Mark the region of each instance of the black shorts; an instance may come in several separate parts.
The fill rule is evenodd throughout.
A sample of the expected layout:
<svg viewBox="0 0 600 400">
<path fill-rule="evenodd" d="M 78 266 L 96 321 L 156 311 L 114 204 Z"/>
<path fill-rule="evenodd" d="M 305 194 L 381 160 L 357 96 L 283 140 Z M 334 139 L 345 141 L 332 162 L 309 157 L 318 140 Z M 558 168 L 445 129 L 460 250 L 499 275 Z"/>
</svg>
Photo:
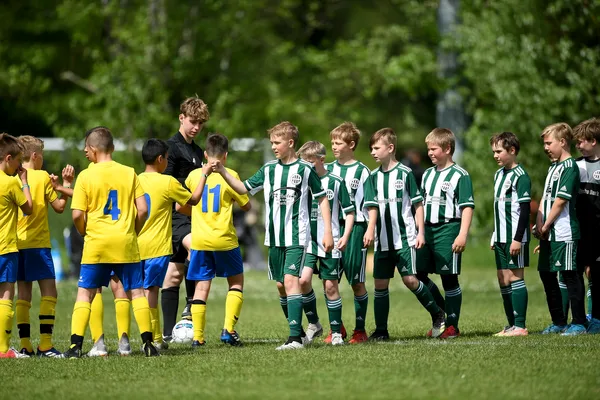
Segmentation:
<svg viewBox="0 0 600 400">
<path fill-rule="evenodd" d="M 176 213 L 180 215 L 173 215 L 172 228 L 172 243 L 173 253 L 170 259 L 170 262 L 177 263 L 184 263 L 188 256 L 188 252 L 183 245 L 182 241 L 187 235 L 191 233 L 191 219 L 192 218 Z"/>
<path fill-rule="evenodd" d="M 577 252 L 577 263 L 580 268 L 589 266 L 600 265 L 600 247 L 595 239 L 580 239 L 579 242 Z M 592 238 L 596 237 L 593 235 L 584 235 Z"/>
</svg>

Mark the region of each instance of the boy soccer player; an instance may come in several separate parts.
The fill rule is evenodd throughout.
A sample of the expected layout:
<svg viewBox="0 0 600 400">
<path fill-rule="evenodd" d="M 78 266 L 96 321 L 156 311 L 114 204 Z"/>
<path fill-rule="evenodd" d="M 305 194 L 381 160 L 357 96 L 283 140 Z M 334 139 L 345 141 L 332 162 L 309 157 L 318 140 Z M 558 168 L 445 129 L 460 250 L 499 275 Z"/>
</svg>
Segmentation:
<svg viewBox="0 0 600 400">
<path fill-rule="evenodd" d="M 22 148 L 15 137 L 1 132 L 0 137 L 0 358 L 28 358 L 28 355 L 19 353 L 16 349 L 10 347 L 10 338 L 14 316 L 13 309 L 14 288 L 17 277 L 19 258 L 17 243 L 17 224 L 19 208 L 24 214 L 32 214 L 33 204 L 27 178 L 27 170 L 21 167 Z M 18 180 L 13 177 L 18 173 L 21 181 L 21 186 Z"/>
<path fill-rule="evenodd" d="M 126 293 L 132 304 L 135 318 L 141 333 L 143 350 L 146 356 L 159 356 L 158 352 L 152 343 L 151 316 L 148 303 L 143 290 L 143 271 L 141 266 L 137 241 L 137 235 L 141 230 L 147 217 L 147 206 L 143 190 L 133 169 L 112 161 L 113 138 L 109 128 L 97 127 L 90 130 L 86 135 L 85 150 L 86 156 L 92 163 L 87 169 L 81 172 L 75 186 L 72 203 L 73 222 L 79 232 L 85 239 L 76 301 L 73 312 L 71 330 L 71 346 L 65 354 L 65 358 L 81 358 L 85 330 L 90 318 L 91 303 L 98 289 L 109 284 L 112 271 L 120 279 Z"/>
<path fill-rule="evenodd" d="M 249 193 L 254 194 L 264 188 L 265 212 L 265 245 L 269 247 L 269 274 L 272 279 L 276 280 L 282 308 L 288 320 L 290 335 L 287 341 L 276 349 L 282 350 L 303 348 L 302 315 L 302 296 L 299 281 L 299 273 L 305 257 L 306 247 L 310 240 L 310 195 L 318 199 L 324 222 L 323 246 L 326 252 L 333 250 L 333 241 L 331 229 L 331 214 L 328 201 L 318 176 L 310 164 L 297 158 L 295 147 L 299 139 L 298 128 L 286 121 L 275 126 L 268 131 L 273 152 L 277 160 L 267 163 L 249 179 L 243 182 L 235 178 L 217 161 L 213 163 L 213 169 L 221 174 L 225 180 L 237 193 L 244 194 Z"/>
<path fill-rule="evenodd" d="M 317 273 L 323 282 L 331 330 L 331 336 L 328 342 L 334 345 L 344 345 L 342 329 L 342 302 L 338 286 L 340 274 L 339 265 L 341 254 L 345 249 L 351 235 L 355 212 L 354 206 L 341 178 L 328 171 L 324 165 L 326 150 L 324 145 L 315 141 L 309 141 L 299 149 L 298 156 L 303 160 L 312 164 L 320 178 L 328 200 L 331 212 L 332 233 L 335 246 L 331 252 L 326 252 L 319 242 L 324 232 L 324 222 L 316 200 L 312 201 L 311 218 L 311 239 L 301 271 L 300 282 L 303 299 L 303 307 L 309 323 L 306 333 L 308 341 L 312 341 L 318 332 L 322 332 L 322 327 L 319 321 L 316 305 L 316 298 L 312 286 L 312 279 L 313 273 Z M 344 220 L 345 234 L 340 237 L 340 220 Z"/>
<path fill-rule="evenodd" d="M 247 195 L 241 195 L 234 191 L 219 174 L 212 174 L 212 163 L 217 162 L 224 168 L 228 152 L 228 139 L 222 134 L 210 134 L 206 140 L 205 155 L 207 163 L 203 168 L 192 171 L 186 181 L 187 187 L 202 194 L 202 203 L 192 208 L 192 244 L 187 279 L 195 282 L 195 289 L 191 309 L 194 332 L 192 348 L 198 348 L 205 344 L 204 332 L 206 323 L 206 304 L 211 286 L 212 279 L 217 276 L 227 278 L 229 290 L 226 297 L 224 326 L 221 335 L 221 342 L 236 346 L 242 346 L 241 341 L 235 327 L 240 315 L 243 302 L 243 263 L 237 236 L 233 223 L 233 203 L 237 202 L 244 211 L 248 211 L 251 206 Z M 238 173 L 230 169 L 226 169 L 227 173 L 239 181 Z"/>
<path fill-rule="evenodd" d="M 48 204 L 58 213 L 63 213 L 68 197 L 63 195 L 59 198 L 53 187 L 51 178 L 47 172 L 42 170 L 44 142 L 32 136 L 22 136 L 18 139 L 23 151 L 23 166 L 28 172 L 27 177 L 33 204 L 33 210 L 31 214 L 19 214 L 17 230 L 19 254 L 19 266 L 17 279 L 18 297 L 16 304 L 16 313 L 17 325 L 19 332 L 21 353 L 31 356 L 35 354 L 30 338 L 30 313 L 32 294 L 32 282 L 37 281 L 40 288 L 41 298 L 39 319 L 40 323 L 40 342 L 36 352 L 39 357 L 58 357 L 62 354 L 52 345 L 52 336 L 55 319 L 55 308 L 57 301 L 57 295 L 54 266 L 51 254 L 51 247 L 48 220 Z M 73 178 L 73 169 L 70 165 L 63 170 L 63 187 L 70 188 Z"/>
<path fill-rule="evenodd" d="M 340 261 L 341 269 L 352 288 L 354 295 L 355 319 L 355 327 L 349 343 L 353 344 L 366 342 L 368 338 L 365 327 L 368 304 L 368 295 L 365 285 L 366 272 L 365 274 L 367 248 L 364 247 L 363 240 L 366 230 L 367 222 L 367 216 L 363 208 L 364 200 L 364 185 L 370 174 L 369 168 L 355 158 L 354 154 L 360 139 L 360 131 L 352 122 L 345 122 L 333 129 L 330 134 L 333 154 L 336 160 L 326 166 L 329 171 L 342 178 L 350 197 L 355 207 L 355 221 L 346 247 L 343 252 Z M 346 235 L 345 224 L 340 223 L 340 236 Z M 342 325 L 342 336 L 346 336 L 344 325 Z M 331 342 L 330 334 L 324 341 Z"/>
<path fill-rule="evenodd" d="M 468 172 L 453 161 L 453 155 L 455 148 L 455 136 L 451 130 L 444 128 L 436 128 L 427 135 L 425 140 L 430 158 L 434 166 L 426 170 L 423 175 L 421 190 L 424 199 L 425 229 L 425 246 L 417 252 L 417 276 L 430 290 L 438 306 L 447 313 L 446 329 L 440 338 L 454 338 L 460 335 L 458 325 L 462 301 L 462 292 L 457 278 L 461 271 L 461 256 L 466 246 L 467 238 L 473 215 L 474 202 L 472 182 Z M 440 275 L 445 293 L 445 301 L 436 284 L 428 278 L 428 273 L 436 273 Z M 426 336 L 432 336 L 429 331 Z"/>
<path fill-rule="evenodd" d="M 493 136 L 490 140 L 494 158 L 501 167 L 494 175 L 494 232 L 492 236 L 491 248 L 495 253 L 498 280 L 508 324 L 504 329 L 494 336 L 524 336 L 528 335 L 525 323 L 527 307 L 528 295 L 524 280 L 524 268 L 529 265 L 529 225 L 531 194 L 531 181 L 523 166 L 518 163 L 516 159 L 520 149 L 519 139 L 511 132 L 503 132 Z"/>
<path fill-rule="evenodd" d="M 568 336 L 586 333 L 585 322 L 584 288 L 582 271 L 577 267 L 577 245 L 580 237 L 579 224 L 576 215 L 576 203 L 580 180 L 579 169 L 570 152 L 570 144 L 574 136 L 569 125 L 565 123 L 556 123 L 545 128 L 541 135 L 545 151 L 552 162 L 544 186 L 544 192 L 536 221 L 536 235 L 540 240 L 538 270 L 545 290 L 548 307 L 553 323 L 543 330 L 542 334 L 559 333 Z M 557 272 L 561 272 L 567 288 L 572 312 L 572 324 L 567 327 L 567 320 L 562 307 L 561 295 L 557 278 Z"/>
<path fill-rule="evenodd" d="M 368 241 L 375 237 L 374 275 L 375 283 L 375 292 L 374 307 L 376 328 L 368 340 L 380 341 L 389 339 L 388 327 L 389 301 L 389 282 L 397 268 L 406 287 L 412 291 L 423 306 L 432 316 L 432 336 L 439 337 L 445 330 L 444 312 L 435 302 L 428 288 L 416 278 L 416 250 L 424 246 L 425 234 L 423 211 L 423 200 L 411 170 L 396 160 L 395 156 L 397 139 L 394 131 L 390 128 L 383 128 L 374 133 L 370 139 L 371 154 L 380 166 L 371 173 L 365 185 L 365 200 L 364 205 L 369 211 L 369 220 L 366 235 Z"/>
<path fill-rule="evenodd" d="M 584 267 L 588 268 L 589 295 L 591 299 L 588 310 L 591 315 L 587 333 L 600 333 L 600 251 L 596 237 L 600 226 L 600 119 L 592 118 L 581 123 L 574 128 L 574 137 L 576 141 L 576 145 L 583 157 L 578 159 L 576 163 L 580 172 L 580 184 L 577 199 L 577 213 L 581 231 L 581 236 L 577 252 L 577 262 L 579 268 Z M 593 286 L 593 277 L 596 277 L 597 285 Z"/>
</svg>

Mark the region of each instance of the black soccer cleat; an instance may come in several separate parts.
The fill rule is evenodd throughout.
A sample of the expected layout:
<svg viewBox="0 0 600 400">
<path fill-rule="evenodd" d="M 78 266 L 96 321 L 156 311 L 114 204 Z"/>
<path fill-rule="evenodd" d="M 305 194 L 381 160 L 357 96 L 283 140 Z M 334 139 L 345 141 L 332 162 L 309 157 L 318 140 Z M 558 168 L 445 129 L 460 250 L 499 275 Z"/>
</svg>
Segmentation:
<svg viewBox="0 0 600 400">
<path fill-rule="evenodd" d="M 386 341 L 390 339 L 389 334 L 387 330 L 376 330 L 369 336 L 368 340 L 371 341 Z"/>
<path fill-rule="evenodd" d="M 206 345 L 206 341 L 203 341 L 201 342 L 197 340 L 194 340 L 191 345 L 192 349 L 198 349 L 205 346 Z"/>
<path fill-rule="evenodd" d="M 159 352 L 151 341 L 146 341 L 148 342 L 145 342 L 142 348 L 143 351 L 146 357 L 153 357 L 160 356 Z"/>
<path fill-rule="evenodd" d="M 71 359 L 75 359 L 83 357 L 82 356 L 82 348 L 78 345 L 71 345 L 71 346 L 67 351 L 63 353 L 63 358 Z"/>
</svg>

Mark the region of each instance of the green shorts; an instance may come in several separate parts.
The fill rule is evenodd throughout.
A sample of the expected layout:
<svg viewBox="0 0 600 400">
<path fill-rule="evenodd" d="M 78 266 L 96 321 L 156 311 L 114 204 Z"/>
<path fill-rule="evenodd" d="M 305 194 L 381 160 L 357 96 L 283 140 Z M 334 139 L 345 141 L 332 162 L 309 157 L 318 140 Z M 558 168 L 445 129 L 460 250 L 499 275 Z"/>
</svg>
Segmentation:
<svg viewBox="0 0 600 400">
<path fill-rule="evenodd" d="M 446 223 L 425 226 L 425 237 L 426 243 L 422 248 L 417 250 L 417 272 L 436 273 L 442 275 L 447 275 L 452 274 L 459 275 L 461 271 L 461 264 L 462 254 L 452 252 L 452 246 L 460 231 L 460 222 L 450 222 Z"/>
<path fill-rule="evenodd" d="M 340 276 L 340 259 L 336 258 L 328 257 L 319 257 L 313 254 L 307 253 L 305 257 L 304 262 L 302 268 L 311 268 L 315 274 L 318 274 L 319 278 L 325 280 L 339 280 Z"/>
<path fill-rule="evenodd" d="M 390 279 L 394 277 L 394 270 L 397 268 L 401 276 L 416 275 L 416 256 L 414 246 L 392 251 L 376 251 L 374 255 L 374 268 L 373 275 L 375 279 Z"/>
<path fill-rule="evenodd" d="M 542 240 L 540 243 L 540 250 L 538 262 L 538 271 L 547 272 L 551 272 L 570 271 L 577 270 L 577 241 L 563 242 L 559 242 Z"/>
<path fill-rule="evenodd" d="M 358 283 L 364 283 L 366 276 L 366 262 L 367 250 L 363 244 L 363 240 L 367 225 L 365 222 L 359 222 L 354 224 L 351 234 L 346 247 L 342 253 L 342 257 L 340 262 L 341 270 L 346 277 L 350 285 L 354 285 Z M 344 226 L 340 220 L 340 238 L 344 233 Z"/>
<path fill-rule="evenodd" d="M 291 247 L 269 247 L 268 258 L 268 269 L 269 279 L 279 282 L 283 282 L 284 275 L 291 275 L 296 277 L 300 277 L 300 271 L 304 263 L 304 259 L 306 254 L 306 249 L 301 246 L 293 246 Z"/>
<path fill-rule="evenodd" d="M 521 243 L 521 250 L 518 256 L 510 256 L 510 243 L 502 243 L 496 242 L 494 245 L 494 250 L 497 270 L 508 269 L 518 269 L 530 266 L 529 265 L 529 242 Z"/>
</svg>

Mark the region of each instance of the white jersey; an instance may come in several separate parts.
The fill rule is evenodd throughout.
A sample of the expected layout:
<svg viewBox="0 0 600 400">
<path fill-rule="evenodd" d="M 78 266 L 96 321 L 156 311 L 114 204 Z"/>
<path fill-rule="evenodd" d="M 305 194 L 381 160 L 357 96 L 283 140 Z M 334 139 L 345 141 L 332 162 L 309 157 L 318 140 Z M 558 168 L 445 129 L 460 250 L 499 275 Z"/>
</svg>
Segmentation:
<svg viewBox="0 0 600 400">
<path fill-rule="evenodd" d="M 527 173 L 520 164 L 514 168 L 509 170 L 502 168 L 497 171 L 494 178 L 494 236 L 493 241 L 499 243 L 511 243 L 515 236 L 520 216 L 520 203 L 529 203 L 531 200 L 531 182 Z M 520 243 L 524 243 L 529 241 L 528 229 L 527 228 Z"/>
<path fill-rule="evenodd" d="M 475 208 L 471 178 L 467 171 L 456 164 L 451 165 L 439 171 L 435 165 L 425 171 L 422 180 L 421 192 L 424 200 L 425 224 L 433 224 L 444 223 L 452 221 L 458 221 L 462 215 L 462 208 L 467 207 Z"/>
<path fill-rule="evenodd" d="M 366 165 L 359 161 L 355 161 L 354 163 L 347 165 L 343 165 L 336 161 L 335 161 L 326 165 L 326 168 L 334 174 L 342 178 L 349 194 L 351 200 L 354 204 L 356 212 L 355 218 L 355 222 L 364 222 L 368 220 L 368 215 L 363 207 L 364 203 L 364 185 L 370 174 L 370 170 Z"/>
</svg>

